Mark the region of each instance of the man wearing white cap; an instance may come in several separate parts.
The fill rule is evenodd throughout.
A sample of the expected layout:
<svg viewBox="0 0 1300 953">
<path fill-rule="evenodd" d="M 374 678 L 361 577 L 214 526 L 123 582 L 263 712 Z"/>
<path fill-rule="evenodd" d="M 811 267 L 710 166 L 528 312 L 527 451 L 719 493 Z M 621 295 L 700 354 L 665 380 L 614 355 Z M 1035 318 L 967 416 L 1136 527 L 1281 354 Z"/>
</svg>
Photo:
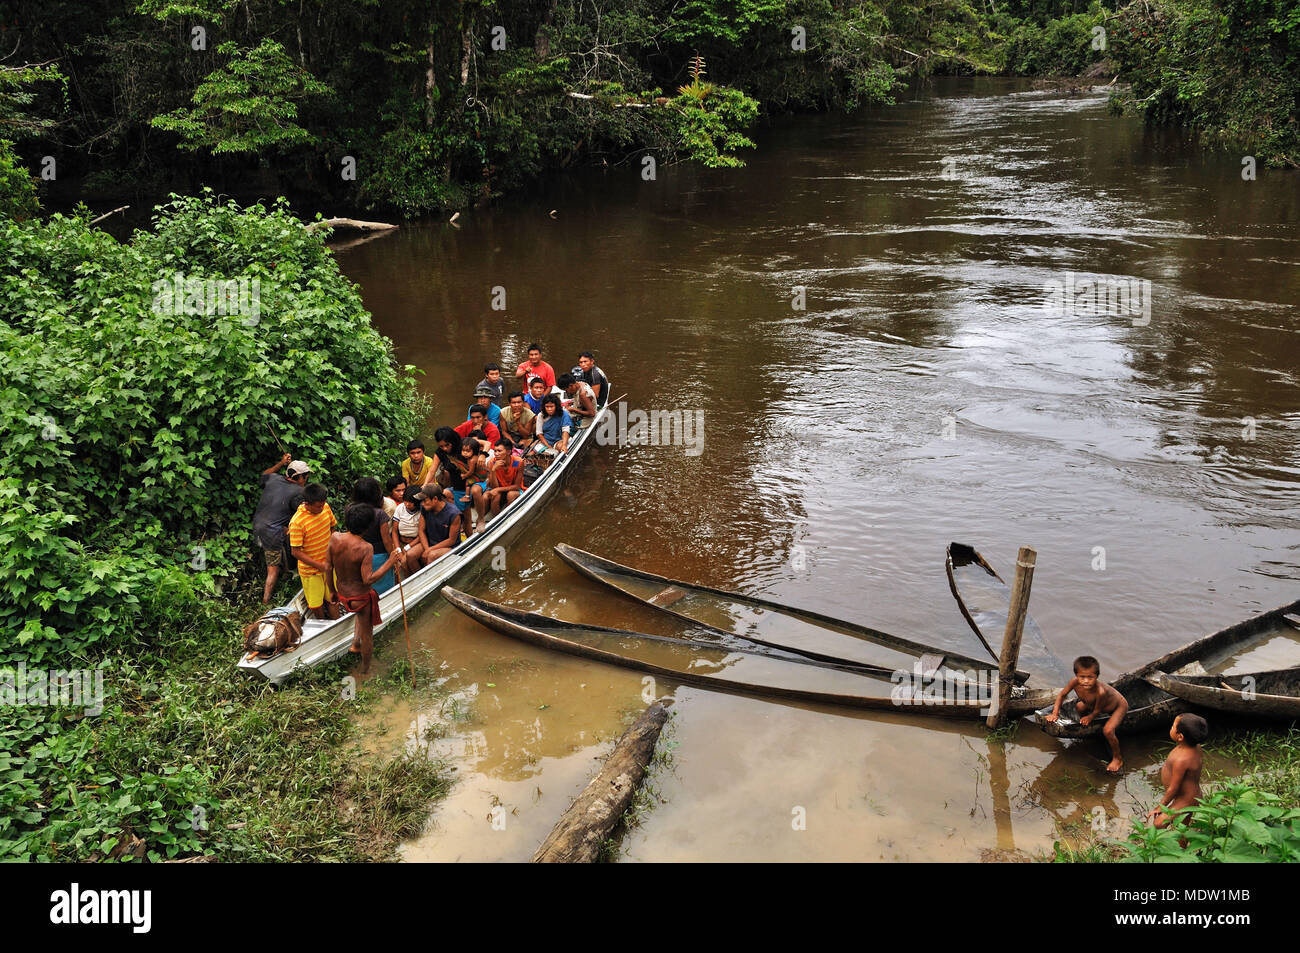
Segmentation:
<svg viewBox="0 0 1300 953">
<path fill-rule="evenodd" d="M 253 520 L 253 527 L 267 561 L 267 573 L 262 602 L 269 605 L 284 559 L 285 535 L 289 522 L 303 500 L 303 488 L 311 471 L 307 463 L 291 459 L 291 454 L 285 453 L 279 462 L 262 472 L 259 482 L 262 492 Z M 282 477 L 277 476 L 278 471 L 287 465 L 286 475 Z"/>
</svg>

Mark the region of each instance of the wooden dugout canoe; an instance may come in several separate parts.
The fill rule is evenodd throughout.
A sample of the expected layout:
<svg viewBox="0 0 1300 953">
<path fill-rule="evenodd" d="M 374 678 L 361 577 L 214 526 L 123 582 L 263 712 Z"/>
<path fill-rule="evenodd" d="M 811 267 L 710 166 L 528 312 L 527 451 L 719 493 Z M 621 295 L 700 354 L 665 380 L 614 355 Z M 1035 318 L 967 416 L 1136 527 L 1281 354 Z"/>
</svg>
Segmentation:
<svg viewBox="0 0 1300 953">
<path fill-rule="evenodd" d="M 964 618 L 992 656 L 998 657 L 1007 623 L 1011 594 L 1010 588 L 980 553 L 966 544 L 951 542 L 947 548 L 946 571 L 952 593 Z M 1069 680 L 1067 669 L 1050 650 L 1040 628 L 1032 617 L 1026 613 L 1017 667 L 1028 672 L 1036 687 L 1062 686 Z"/>
<path fill-rule="evenodd" d="M 1300 667 L 1244 675 L 1172 675 L 1158 671 L 1145 677 L 1148 683 L 1197 707 L 1254 717 L 1285 720 L 1300 719 Z"/>
<path fill-rule="evenodd" d="M 1199 680 L 1210 670 L 1222 665 L 1234 656 L 1275 636 L 1295 637 L 1300 627 L 1300 599 L 1217 631 L 1171 651 L 1136 670 L 1119 676 L 1111 683 L 1129 702 L 1130 708 L 1122 723 L 1123 731 L 1168 730 L 1174 716 L 1200 705 L 1232 711 L 1227 691 L 1221 694 L 1199 693 Z M 1044 722 L 1043 715 L 1050 713 L 1050 706 L 1036 713 L 1035 721 L 1048 734 L 1058 737 L 1081 737 L 1100 733 L 1102 725 L 1096 721 L 1085 727 L 1078 724 L 1072 708 L 1073 700 L 1068 698 L 1061 708 L 1061 719 L 1053 723 Z M 1260 686 L 1273 672 L 1233 674 L 1232 681 L 1250 676 Z M 1244 714 L 1278 718 L 1267 708 L 1239 710 Z M 1179 689 L 1177 693 L 1166 691 L 1159 675 L 1172 679 L 1167 687 Z M 1211 705 L 1198 699 L 1216 699 L 1220 705 Z M 1270 677 L 1268 685 L 1279 685 Z"/>
<path fill-rule="evenodd" d="M 579 573 L 637 601 L 721 636 L 739 639 L 814 659 L 853 666 L 888 678 L 896 668 L 817 651 L 760 637 L 754 632 L 759 622 L 783 619 L 875 644 L 916 660 L 939 656 L 946 667 L 996 673 L 998 669 L 996 661 L 972 658 L 956 652 L 895 636 L 870 627 L 766 599 L 676 580 L 629 567 L 561 542 L 554 547 L 556 554 Z M 1018 670 L 1017 682 L 1025 682 L 1030 673 Z M 725 626 L 716 623 L 729 619 Z"/>
<path fill-rule="evenodd" d="M 517 499 L 503 508 L 498 516 L 488 523 L 484 531 L 461 541 L 446 555 L 413 573 L 403 581 L 401 591 L 395 586 L 379 596 L 382 621 L 374 626 L 375 637 L 390 625 L 402 623 L 404 601 L 408 613 L 483 555 L 490 552 L 506 535 L 540 511 L 546 501 L 565 481 L 588 446 L 596 442 L 595 433 L 606 415 L 614 413 L 608 405 L 602 405 L 592 423 L 573 436 L 569 445 Z M 241 658 L 237 665 L 240 670 L 278 684 L 298 671 L 310 669 L 348 654 L 355 631 L 354 614 L 348 613 L 335 620 L 319 620 L 309 616 L 301 589 L 288 606 L 303 615 L 303 637 L 297 649 L 267 658 Z"/>
<path fill-rule="evenodd" d="M 658 644 L 674 644 L 694 654 L 710 650 L 724 654 L 743 653 L 747 650 L 707 645 L 691 641 L 603 627 L 566 622 L 482 600 L 450 587 L 444 587 L 441 594 L 457 609 L 494 631 L 536 646 L 653 675 L 672 682 L 737 694 L 814 704 L 945 717 L 976 718 L 987 716 L 989 694 L 996 690 L 996 677 L 979 682 L 983 697 L 943 699 L 944 681 L 942 668 L 930 672 L 939 688 L 938 694 L 915 693 L 907 680 L 896 682 L 889 695 L 867 695 L 794 688 L 721 677 L 676 668 L 624 655 L 592 644 L 644 639 Z M 1011 703 L 1012 714 L 1027 714 L 1052 697 L 1044 691 L 1030 692 L 1017 687 Z M 973 681 L 967 695 L 978 696 Z M 948 680 L 946 684 L 951 692 L 956 682 Z M 843 673 L 859 678 L 861 673 Z"/>
</svg>

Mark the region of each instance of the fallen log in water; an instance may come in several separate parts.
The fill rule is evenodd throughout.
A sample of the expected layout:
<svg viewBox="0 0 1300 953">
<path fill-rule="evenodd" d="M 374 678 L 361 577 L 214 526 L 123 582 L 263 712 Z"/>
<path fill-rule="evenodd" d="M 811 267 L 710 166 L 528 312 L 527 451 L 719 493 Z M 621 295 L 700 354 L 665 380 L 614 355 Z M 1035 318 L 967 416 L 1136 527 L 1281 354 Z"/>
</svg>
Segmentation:
<svg viewBox="0 0 1300 953">
<path fill-rule="evenodd" d="M 602 768 L 560 819 L 533 857 L 533 862 L 588 863 L 595 861 L 606 838 L 617 824 L 633 798 L 642 780 L 667 717 L 667 711 L 661 702 L 656 702 L 641 715 L 618 741 Z"/>
<path fill-rule="evenodd" d="M 348 218 L 341 218 L 337 217 L 311 223 L 306 226 L 306 230 L 310 231 L 320 228 L 349 229 L 361 231 L 376 231 L 396 229 L 397 225 L 386 223 L 365 221 Z"/>
</svg>

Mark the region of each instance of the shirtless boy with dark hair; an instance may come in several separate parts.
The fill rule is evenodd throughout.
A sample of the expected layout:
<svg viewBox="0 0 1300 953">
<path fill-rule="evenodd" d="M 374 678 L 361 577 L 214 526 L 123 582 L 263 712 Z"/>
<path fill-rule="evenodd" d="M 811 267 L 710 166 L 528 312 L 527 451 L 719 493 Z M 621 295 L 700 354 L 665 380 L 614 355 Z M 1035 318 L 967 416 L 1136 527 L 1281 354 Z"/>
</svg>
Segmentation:
<svg viewBox="0 0 1300 953">
<path fill-rule="evenodd" d="M 1154 827 L 1166 827 L 1175 820 L 1174 811 L 1195 805 L 1200 799 L 1200 779 L 1204 755 L 1199 745 L 1208 737 L 1208 725 L 1203 717 L 1185 712 L 1174 719 L 1169 735 L 1176 744 L 1161 768 L 1161 779 L 1166 788 L 1162 799 L 1147 815 L 1148 822 L 1154 820 Z"/>
<path fill-rule="evenodd" d="M 1128 702 L 1117 690 L 1099 679 L 1100 669 L 1098 660 L 1091 656 L 1080 656 L 1073 661 L 1074 676 L 1058 695 L 1051 713 L 1044 718 L 1049 722 L 1055 722 L 1058 718 L 1062 704 L 1069 693 L 1073 690 L 1077 697 L 1075 709 L 1080 724 L 1086 726 L 1099 716 L 1107 716 L 1103 732 L 1113 757 L 1105 769 L 1108 773 L 1117 774 L 1124 765 L 1115 731 L 1128 710 Z"/>
<path fill-rule="evenodd" d="M 374 521 L 373 507 L 365 503 L 353 503 L 345 510 L 344 521 L 347 532 L 334 532 L 329 545 L 328 564 L 332 569 L 337 594 L 344 611 L 353 612 L 355 620 L 354 638 L 349 651 L 361 654 L 362 674 L 369 674 L 373 645 L 373 627 L 381 621 L 378 595 L 371 586 L 389 571 L 401 554 L 401 550 L 394 551 L 380 568 L 373 569 L 373 546 L 362 536 Z"/>
</svg>

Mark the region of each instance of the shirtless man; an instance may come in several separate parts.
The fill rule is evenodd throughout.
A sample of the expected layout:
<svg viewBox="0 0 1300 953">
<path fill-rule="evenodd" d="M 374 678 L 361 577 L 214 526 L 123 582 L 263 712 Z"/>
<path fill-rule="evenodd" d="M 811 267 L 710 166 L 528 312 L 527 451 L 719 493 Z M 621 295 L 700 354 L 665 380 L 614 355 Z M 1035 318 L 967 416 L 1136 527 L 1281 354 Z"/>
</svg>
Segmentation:
<svg viewBox="0 0 1300 953">
<path fill-rule="evenodd" d="M 1168 735 L 1177 744 L 1161 767 L 1161 779 L 1166 789 L 1161 800 L 1146 816 L 1148 823 L 1154 819 L 1154 827 L 1161 828 L 1170 825 L 1175 819 L 1174 811 L 1195 805 L 1200 799 L 1200 779 L 1204 755 L 1199 745 L 1208 737 L 1208 725 L 1203 717 L 1193 714 L 1181 714 L 1175 718 Z"/>
<path fill-rule="evenodd" d="M 1044 717 L 1047 722 L 1055 722 L 1058 718 L 1062 704 L 1068 694 L 1073 690 L 1077 697 L 1075 708 L 1079 723 L 1085 727 L 1098 717 L 1107 716 L 1103 731 L 1113 758 L 1106 768 L 1107 773 L 1118 774 L 1123 765 L 1116 729 L 1128 710 L 1128 701 L 1113 687 L 1099 680 L 1099 661 L 1091 656 L 1079 656 L 1073 663 L 1074 676 L 1058 695 L 1052 713 Z"/>
<path fill-rule="evenodd" d="M 361 655 L 363 674 L 369 674 L 373 645 L 373 626 L 381 621 L 378 596 L 372 586 L 390 570 L 401 554 L 396 550 L 378 569 L 373 569 L 373 547 L 362 535 L 369 529 L 374 520 L 373 508 L 367 503 L 353 503 L 345 510 L 344 523 L 347 531 L 332 533 L 326 565 L 332 569 L 337 595 L 344 611 L 355 613 L 354 637 L 350 651 Z"/>
</svg>

